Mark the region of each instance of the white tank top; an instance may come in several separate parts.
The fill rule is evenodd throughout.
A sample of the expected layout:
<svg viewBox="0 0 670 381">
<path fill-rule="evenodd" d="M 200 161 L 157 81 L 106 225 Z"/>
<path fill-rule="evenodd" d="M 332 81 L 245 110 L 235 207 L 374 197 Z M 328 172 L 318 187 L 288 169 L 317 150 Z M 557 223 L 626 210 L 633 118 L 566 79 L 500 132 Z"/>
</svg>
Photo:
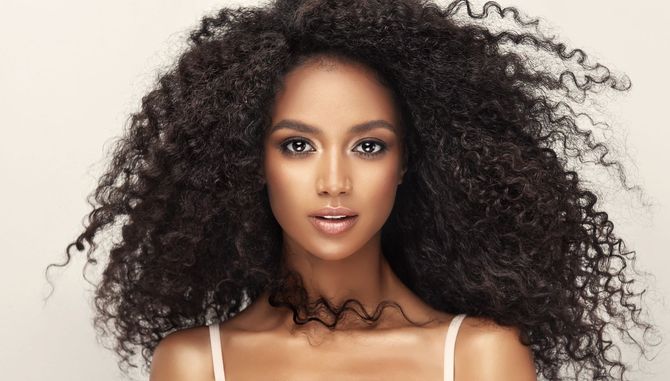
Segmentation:
<svg viewBox="0 0 670 381">
<path fill-rule="evenodd" d="M 452 319 L 447 329 L 444 342 L 444 381 L 454 381 L 454 358 L 456 337 L 462 321 L 467 316 L 464 314 L 459 314 Z M 215 381 L 225 381 L 224 367 L 219 328 L 219 323 L 214 323 L 209 325 L 210 341 L 211 346 Z"/>
</svg>

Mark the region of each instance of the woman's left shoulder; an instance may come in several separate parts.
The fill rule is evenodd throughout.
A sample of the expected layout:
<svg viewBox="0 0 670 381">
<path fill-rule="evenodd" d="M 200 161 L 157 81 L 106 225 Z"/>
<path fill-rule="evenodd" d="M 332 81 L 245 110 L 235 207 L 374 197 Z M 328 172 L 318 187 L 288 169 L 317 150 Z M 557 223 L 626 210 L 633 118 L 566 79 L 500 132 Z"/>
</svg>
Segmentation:
<svg viewBox="0 0 670 381">
<path fill-rule="evenodd" d="M 462 320 L 459 331 L 459 337 L 463 336 L 467 336 L 469 342 L 481 344 L 483 342 L 503 342 L 505 343 L 517 341 L 520 335 L 520 331 L 518 327 L 514 326 L 507 326 L 496 323 L 493 319 L 486 317 L 466 315 L 464 319 Z"/>
<path fill-rule="evenodd" d="M 460 379 L 503 380 L 536 381 L 536 374 L 532 350 L 520 341 L 520 328 L 513 326 L 507 326 L 498 324 L 492 319 L 484 317 L 466 316 L 461 323 L 458 333 L 455 352 L 457 367 L 462 372 Z"/>
</svg>

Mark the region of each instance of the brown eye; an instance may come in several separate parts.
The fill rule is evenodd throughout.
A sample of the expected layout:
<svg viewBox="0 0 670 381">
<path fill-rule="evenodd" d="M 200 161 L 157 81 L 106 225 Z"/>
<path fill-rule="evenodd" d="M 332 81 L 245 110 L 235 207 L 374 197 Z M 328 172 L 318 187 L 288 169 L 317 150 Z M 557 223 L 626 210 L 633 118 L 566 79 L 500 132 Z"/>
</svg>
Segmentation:
<svg viewBox="0 0 670 381">
<path fill-rule="evenodd" d="M 280 149 L 283 153 L 294 156 L 301 155 L 305 154 L 306 150 L 305 146 L 312 146 L 303 139 L 292 139 L 285 142 L 280 145 Z"/>
<path fill-rule="evenodd" d="M 303 139 L 291 139 L 284 142 L 280 145 L 280 151 L 285 154 L 291 156 L 301 156 L 311 152 L 305 147 L 311 147 L 310 143 Z M 357 147 L 361 147 L 363 151 L 356 150 L 357 153 L 365 157 L 371 158 L 382 154 L 387 150 L 387 146 L 383 143 L 375 140 L 367 140 L 360 143 Z"/>
<path fill-rule="evenodd" d="M 359 151 L 355 151 L 362 155 L 368 157 L 372 157 L 377 156 L 385 152 L 387 148 L 385 144 L 374 140 L 367 140 L 358 145 L 358 146 L 363 148 L 363 152 Z M 379 148 L 375 151 L 375 146 Z"/>
</svg>

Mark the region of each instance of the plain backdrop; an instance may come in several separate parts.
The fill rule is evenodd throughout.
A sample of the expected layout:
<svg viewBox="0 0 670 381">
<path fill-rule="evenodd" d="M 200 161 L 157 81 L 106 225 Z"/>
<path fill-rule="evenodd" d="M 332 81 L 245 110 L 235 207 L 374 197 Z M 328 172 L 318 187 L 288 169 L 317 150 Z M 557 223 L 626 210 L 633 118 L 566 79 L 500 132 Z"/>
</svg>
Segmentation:
<svg viewBox="0 0 670 381">
<path fill-rule="evenodd" d="M 160 70 L 170 64 L 183 45 L 188 31 L 196 26 L 200 18 L 224 5 L 259 4 L 255 2 L 126 0 L 105 1 L 75 0 L 48 1 L 2 0 L 0 7 L 0 223 L 2 258 L 0 269 L 1 322 L 0 327 L 0 378 L 5 380 L 50 381 L 91 380 L 108 381 L 124 379 L 116 364 L 116 358 L 97 341 L 92 325 L 91 285 L 82 278 L 83 258 L 75 258 L 69 267 L 49 272 L 56 289 L 46 304 L 42 301 L 50 290 L 43 273 L 46 264 L 63 260 L 65 247 L 79 232 L 90 207 L 85 201 L 105 163 L 104 158 L 112 139 L 120 135 L 128 114 L 137 110 L 141 96 L 149 89 Z M 610 137 L 620 144 L 619 157 L 628 168 L 633 183 L 642 186 L 644 193 L 606 191 L 611 197 L 601 204 L 615 223 L 615 230 L 637 254 L 637 270 L 650 272 L 647 308 L 664 337 L 669 336 L 670 316 L 665 298 L 670 288 L 670 261 L 665 248 L 670 216 L 670 182 L 668 178 L 668 88 L 670 3 L 660 0 L 637 3 L 607 0 L 587 1 L 501 0 L 503 6 L 518 6 L 525 15 L 542 18 L 541 27 L 552 31 L 570 48 L 580 48 L 615 72 L 628 74 L 634 87 L 622 96 L 613 96 L 607 106 L 612 117 Z M 670 357 L 666 342 L 652 350 L 654 361 L 637 360 L 637 353 L 625 350 L 623 354 L 637 370 L 629 375 L 636 380 L 666 380 L 670 371 Z M 616 189 L 613 178 L 603 189 Z M 484 1 L 474 1 L 478 13 Z M 137 375 L 137 379 L 148 379 L 148 375 Z"/>
</svg>

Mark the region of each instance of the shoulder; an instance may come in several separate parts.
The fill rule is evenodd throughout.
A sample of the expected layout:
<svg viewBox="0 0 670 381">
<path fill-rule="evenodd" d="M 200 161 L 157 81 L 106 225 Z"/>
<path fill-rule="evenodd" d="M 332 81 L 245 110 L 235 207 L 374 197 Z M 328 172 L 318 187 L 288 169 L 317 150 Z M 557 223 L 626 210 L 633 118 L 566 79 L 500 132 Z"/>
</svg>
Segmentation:
<svg viewBox="0 0 670 381">
<path fill-rule="evenodd" d="M 532 350 L 520 342 L 520 330 L 515 327 L 502 326 L 487 318 L 467 316 L 462 322 L 459 330 L 455 353 L 456 359 L 456 379 L 498 380 L 533 381 L 537 380 Z"/>
<path fill-rule="evenodd" d="M 151 364 L 150 381 L 213 381 L 213 372 L 211 352 L 209 338 L 209 328 L 205 326 L 185 329 L 173 332 L 161 340 L 154 351 Z"/>
</svg>

